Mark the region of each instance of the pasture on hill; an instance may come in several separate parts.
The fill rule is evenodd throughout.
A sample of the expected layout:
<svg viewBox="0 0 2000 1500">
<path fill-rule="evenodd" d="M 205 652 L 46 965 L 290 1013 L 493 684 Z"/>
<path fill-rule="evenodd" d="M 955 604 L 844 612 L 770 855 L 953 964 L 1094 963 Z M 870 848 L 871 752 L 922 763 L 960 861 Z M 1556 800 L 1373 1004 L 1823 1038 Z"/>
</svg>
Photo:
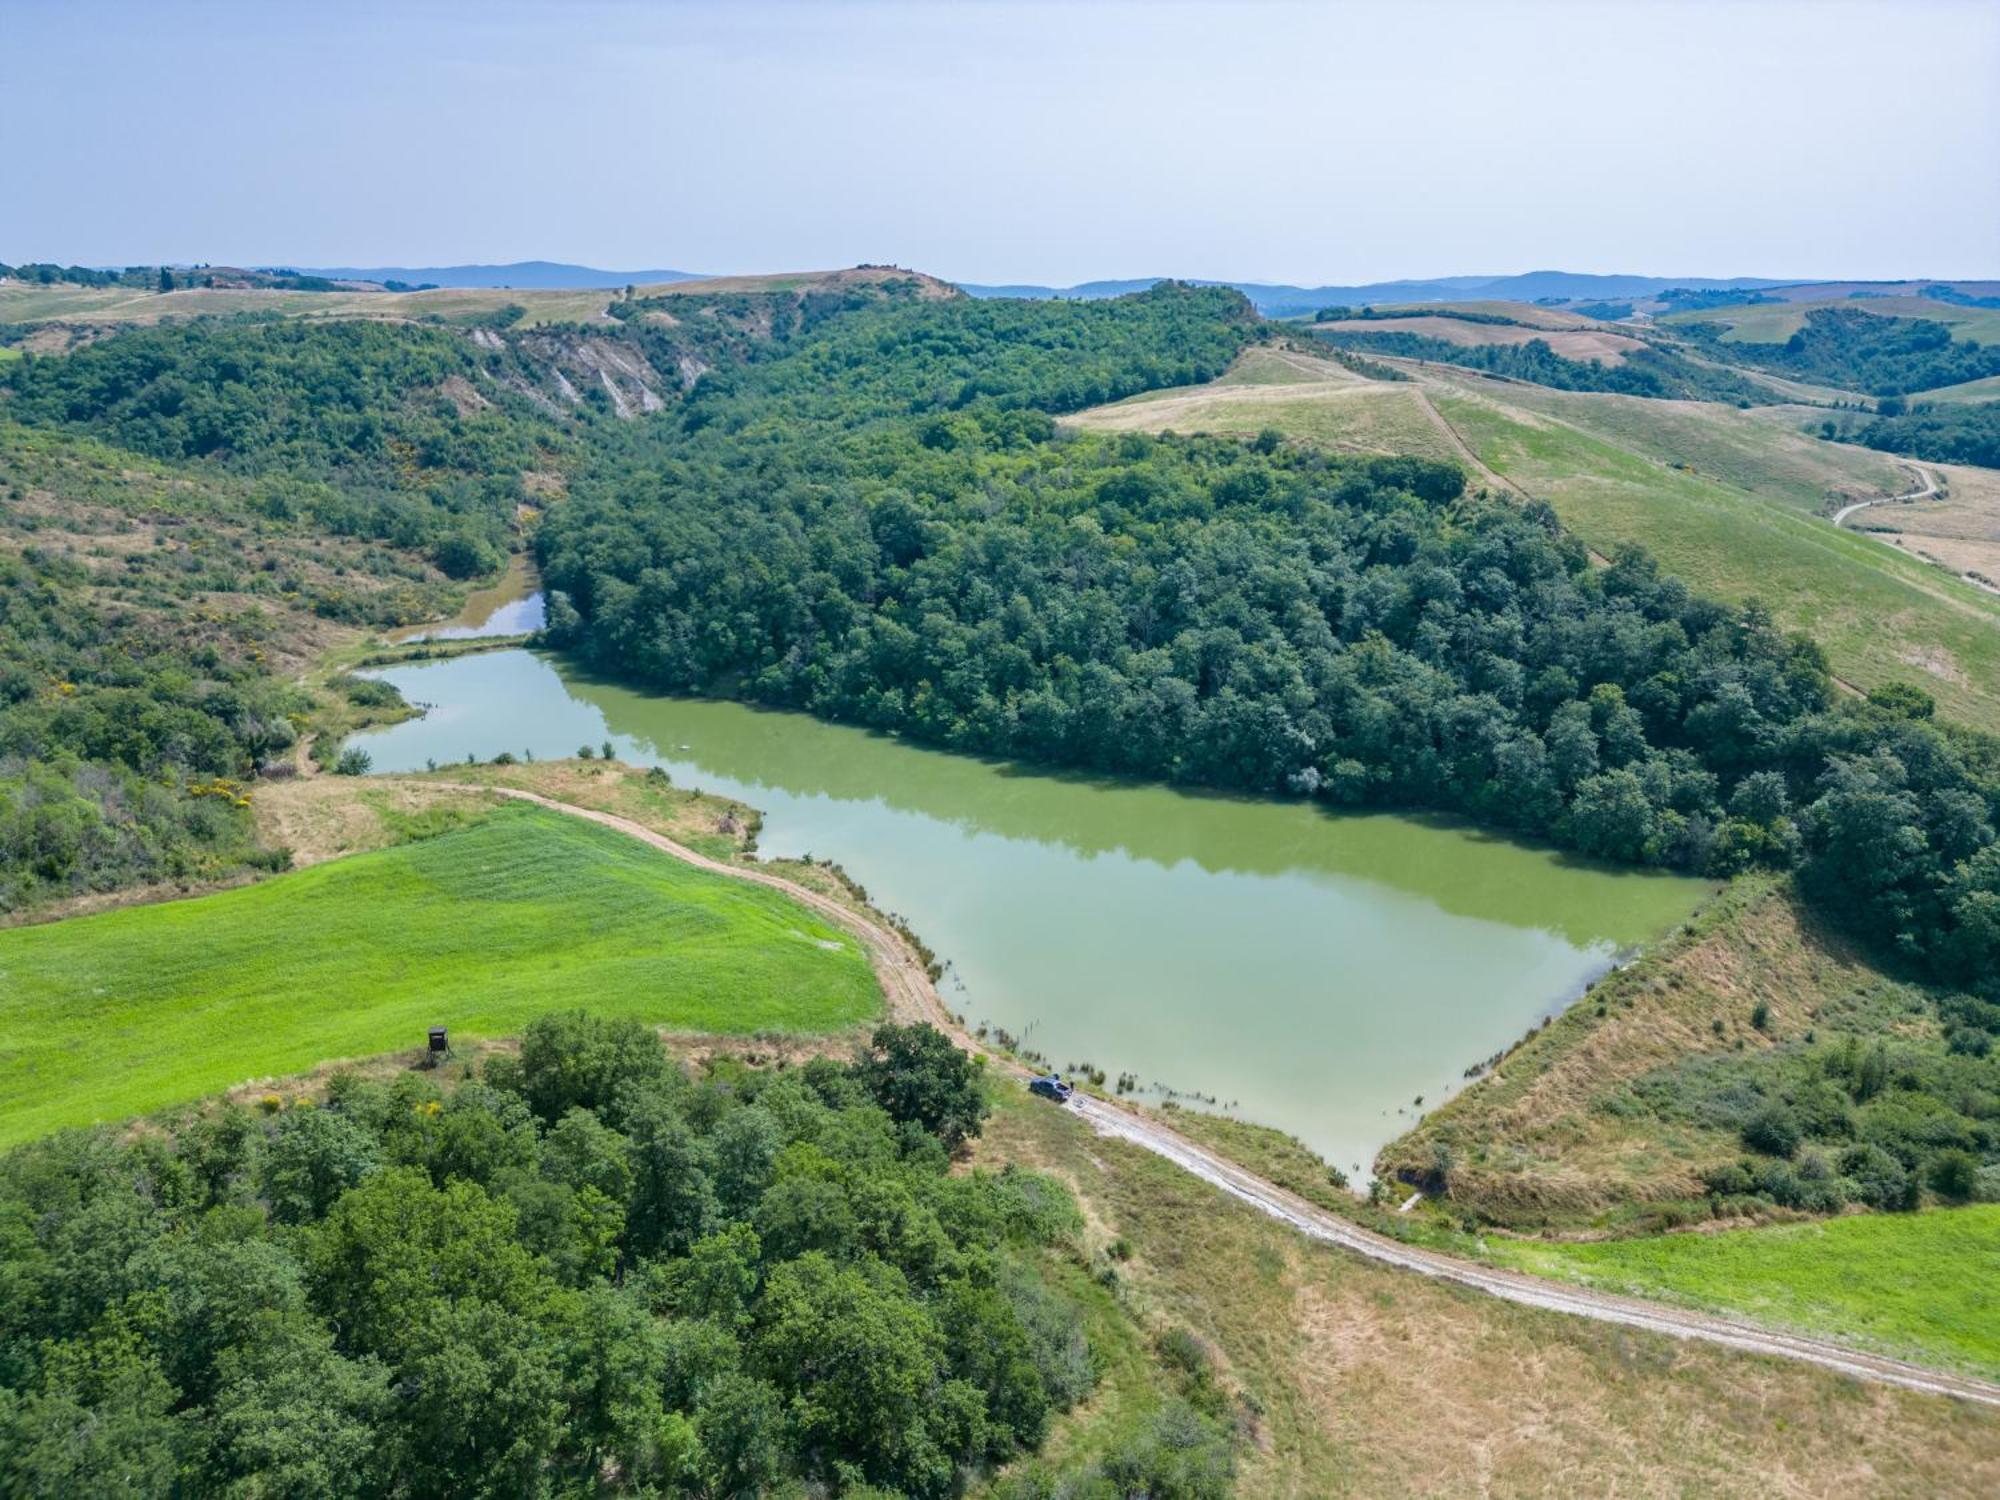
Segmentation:
<svg viewBox="0 0 2000 1500">
<path fill-rule="evenodd" d="M 1696 588 L 1729 601 L 1761 600 L 1786 627 L 1805 630 L 1824 647 L 1837 677 L 1864 691 L 1892 681 L 1919 681 L 1951 715 L 1986 729 L 2000 727 L 2000 599 L 1892 546 L 1829 526 L 1823 514 L 1835 505 L 1911 489 L 1910 467 L 1884 454 L 1802 435 L 1799 407 L 1739 409 L 1713 404 L 1556 390 L 1398 362 L 1418 378 L 1410 382 L 1371 381 L 1331 362 L 1253 347 L 1227 378 L 1207 385 L 1155 392 L 1077 414 L 1074 424 L 1104 430 L 1250 435 L 1269 428 L 1293 439 L 1353 453 L 1403 452 L 1461 462 L 1501 492 L 1548 502 L 1571 531 L 1602 555 L 1637 544 Z"/>
<path fill-rule="evenodd" d="M 446 1024 L 457 1038 L 507 1036 L 545 1012 L 584 1005 L 598 1014 L 697 1032 L 836 1031 L 876 1017 L 882 1000 L 868 963 L 852 939 L 776 893 L 694 869 L 618 833 L 544 810 L 508 807 L 464 828 L 208 896 L 0 932 L 0 1130 L 0 1146 L 65 1126 L 128 1118 L 255 1078 L 301 1072 L 332 1060 L 421 1045 L 427 1026 Z"/>
</svg>

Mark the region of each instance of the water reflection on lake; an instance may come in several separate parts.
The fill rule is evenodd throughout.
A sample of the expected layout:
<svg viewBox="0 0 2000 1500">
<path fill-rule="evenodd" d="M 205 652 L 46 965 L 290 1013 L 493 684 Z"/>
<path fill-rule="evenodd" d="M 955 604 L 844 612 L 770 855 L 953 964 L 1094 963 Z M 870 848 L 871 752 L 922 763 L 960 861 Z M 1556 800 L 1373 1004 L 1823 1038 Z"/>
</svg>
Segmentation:
<svg viewBox="0 0 2000 1500">
<path fill-rule="evenodd" d="M 1418 1094 L 1431 1106 L 1462 1084 L 1465 1066 L 1491 1055 L 1577 993 L 1618 951 L 1654 938 L 1686 917 L 1709 887 L 1697 880 L 1599 868 L 1440 821 L 1384 815 L 1334 816 L 1311 804 L 1187 794 L 1163 787 L 1059 775 L 917 748 L 892 737 L 730 703 L 657 697 L 579 675 L 558 659 L 526 651 L 501 651 L 377 672 L 431 712 L 361 738 L 379 772 L 511 752 L 551 759 L 609 739 L 626 762 L 665 766 L 678 782 L 741 799 L 766 813 L 760 848 L 775 857 L 808 853 L 836 860 L 951 964 L 943 990 L 955 1009 L 1023 1036 L 1061 1064 L 1078 1060 L 1237 1106 L 1234 1112 L 1291 1131 L 1352 1172 L 1413 1121 Z"/>
</svg>

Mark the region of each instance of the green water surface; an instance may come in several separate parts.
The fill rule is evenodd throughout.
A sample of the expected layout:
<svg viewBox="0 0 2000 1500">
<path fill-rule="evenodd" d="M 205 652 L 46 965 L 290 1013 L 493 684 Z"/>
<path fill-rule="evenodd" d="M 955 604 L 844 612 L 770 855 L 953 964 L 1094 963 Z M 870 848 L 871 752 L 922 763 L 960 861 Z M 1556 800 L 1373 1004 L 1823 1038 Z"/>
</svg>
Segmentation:
<svg viewBox="0 0 2000 1500">
<path fill-rule="evenodd" d="M 1175 1089 L 1294 1133 L 1345 1169 L 1364 1176 L 1375 1151 L 1463 1082 L 1463 1073 L 1573 998 L 1621 952 L 1661 935 L 1687 916 L 1710 888 L 1705 882 L 1595 866 L 1442 821 L 1385 815 L 1335 815 L 1314 804 L 1233 798 L 1056 774 L 923 749 L 861 730 L 730 703 L 659 697 L 588 679 L 553 657 L 516 649 L 380 671 L 428 714 L 359 738 L 382 772 L 511 752 L 557 758 L 610 738 L 628 763 L 664 765 L 678 782 L 737 798 L 766 813 L 759 848 L 769 856 L 812 854 L 840 862 L 882 908 L 902 916 L 948 965 L 944 997 L 969 1020 L 1002 1026 L 1055 1060 L 1135 1073 L 1152 1091 Z"/>
</svg>

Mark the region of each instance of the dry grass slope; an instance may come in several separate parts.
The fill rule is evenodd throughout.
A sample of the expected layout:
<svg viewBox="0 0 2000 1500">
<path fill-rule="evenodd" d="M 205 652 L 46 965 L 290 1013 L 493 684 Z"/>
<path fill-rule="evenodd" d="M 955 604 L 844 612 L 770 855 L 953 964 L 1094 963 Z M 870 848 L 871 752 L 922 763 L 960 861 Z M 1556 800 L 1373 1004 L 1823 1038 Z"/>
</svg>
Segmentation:
<svg viewBox="0 0 2000 1500">
<path fill-rule="evenodd" d="M 1885 981 L 1857 952 L 1812 919 L 1783 880 L 1757 875 L 1738 880 L 1680 935 L 1599 984 L 1589 997 L 1516 1046 L 1487 1078 L 1460 1093 L 1380 1153 L 1377 1171 L 1421 1178 L 1435 1170 L 1441 1147 L 1451 1164 L 1446 1175 L 1450 1199 L 1500 1223 L 1573 1222 L 1627 1203 L 1683 1199 L 1703 1193 L 1700 1173 L 1741 1154 L 1736 1136 L 1720 1130 L 1629 1118 L 1604 1107 L 1630 1081 L 1687 1058 L 1767 1047 L 1808 1030 L 1822 1006 Z M 1752 1027 L 1749 1017 L 1759 1004 L 1769 1008 L 1767 1028 Z"/>
<path fill-rule="evenodd" d="M 1012 1091 L 977 1150 L 984 1163 L 1016 1162 L 1056 1173 L 1078 1192 L 1095 1246 L 1124 1241 L 1131 1259 L 1116 1265 L 1119 1293 L 1151 1330 L 1186 1327 L 1209 1345 L 1227 1382 L 1251 1399 L 1256 1415 L 1237 1489 L 1245 1497 L 1474 1495 L 1670 1497 L 1751 1493 L 1803 1497 L 1845 1493 L 1952 1497 L 1990 1494 L 2000 1483 L 2000 1419 L 1965 1405 L 1861 1386 L 1809 1369 L 1684 1344 L 1477 1297 L 1311 1244 L 1147 1153 L 1093 1135 L 1073 1117 Z M 1113 1383 L 1055 1436 L 1057 1452 L 1092 1448 L 1094 1430 L 1117 1427 L 1157 1397 L 1140 1381 Z"/>
</svg>

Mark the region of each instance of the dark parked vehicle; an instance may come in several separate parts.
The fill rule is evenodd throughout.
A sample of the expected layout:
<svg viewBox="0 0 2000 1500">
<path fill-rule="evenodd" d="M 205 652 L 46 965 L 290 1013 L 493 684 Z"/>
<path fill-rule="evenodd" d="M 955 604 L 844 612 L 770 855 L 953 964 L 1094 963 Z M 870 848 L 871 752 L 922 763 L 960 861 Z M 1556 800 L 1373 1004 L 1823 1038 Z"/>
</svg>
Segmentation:
<svg viewBox="0 0 2000 1500">
<path fill-rule="evenodd" d="M 1068 1102 L 1073 1092 L 1072 1087 L 1063 1082 L 1059 1075 L 1052 1074 L 1044 1077 L 1038 1076 L 1030 1082 L 1030 1092 L 1060 1103 Z"/>
</svg>

